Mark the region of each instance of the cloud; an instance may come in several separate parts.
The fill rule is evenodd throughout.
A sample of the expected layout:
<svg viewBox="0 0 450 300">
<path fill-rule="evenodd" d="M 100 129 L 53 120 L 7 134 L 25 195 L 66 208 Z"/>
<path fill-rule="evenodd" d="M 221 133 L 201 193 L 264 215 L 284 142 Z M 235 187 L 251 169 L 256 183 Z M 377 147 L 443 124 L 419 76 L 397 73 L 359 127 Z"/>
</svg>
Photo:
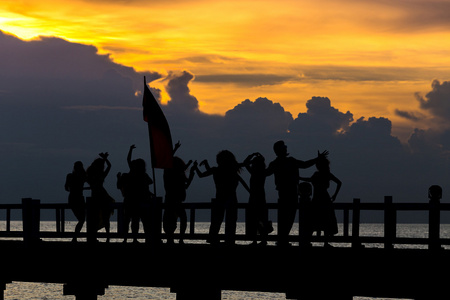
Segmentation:
<svg viewBox="0 0 450 300">
<path fill-rule="evenodd" d="M 189 82 L 194 79 L 194 75 L 187 71 L 184 71 L 180 74 L 170 73 L 167 77 L 168 83 L 166 87 L 166 90 L 169 95 L 171 99 L 168 104 L 170 110 L 171 109 L 179 111 L 198 112 L 199 110 L 198 100 L 194 96 L 190 94 L 190 90 L 188 86 Z"/>
<path fill-rule="evenodd" d="M 326 135 L 331 136 L 340 132 L 347 130 L 353 120 L 353 114 L 348 111 L 344 113 L 333 107 L 329 98 L 325 97 L 312 97 L 312 99 L 308 100 L 306 104 L 307 109 L 307 113 L 299 113 L 297 117 L 290 126 L 289 129 L 291 133 L 301 135 Z"/>
<path fill-rule="evenodd" d="M 254 152 L 268 144 L 270 145 L 273 141 L 287 135 L 288 128 L 293 119 L 291 113 L 286 111 L 279 103 L 275 103 L 267 98 L 259 98 L 254 101 L 248 99 L 235 106 L 234 108 L 226 112 L 224 119 L 225 125 L 223 135 L 229 138 L 233 144 L 239 144 L 244 148 Z"/>
<path fill-rule="evenodd" d="M 450 82 L 448 81 L 441 82 L 435 79 L 432 83 L 432 90 L 425 95 L 425 97 L 420 94 L 421 93 L 416 93 L 416 98 L 420 104 L 420 108 L 431 113 L 434 116 L 439 118 L 443 120 L 450 120 Z"/>
<path fill-rule="evenodd" d="M 416 122 L 424 119 L 425 118 L 424 114 L 423 114 L 419 112 L 410 112 L 397 109 L 395 109 L 395 114 L 398 116 L 408 120 L 414 121 Z"/>
</svg>

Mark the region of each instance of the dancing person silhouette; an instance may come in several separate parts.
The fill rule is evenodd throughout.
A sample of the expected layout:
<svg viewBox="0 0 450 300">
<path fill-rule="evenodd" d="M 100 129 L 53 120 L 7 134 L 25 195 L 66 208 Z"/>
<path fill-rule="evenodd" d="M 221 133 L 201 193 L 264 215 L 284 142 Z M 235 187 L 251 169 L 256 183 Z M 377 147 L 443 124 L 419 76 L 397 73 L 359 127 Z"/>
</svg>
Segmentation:
<svg viewBox="0 0 450 300">
<path fill-rule="evenodd" d="M 127 243 L 127 235 L 129 230 L 130 222 L 132 231 L 133 243 L 138 243 L 137 236 L 139 232 L 139 225 L 140 221 L 146 222 L 143 207 L 144 204 L 149 202 L 151 195 L 149 188 L 153 181 L 146 172 L 146 165 L 144 159 L 138 159 L 132 160 L 132 153 L 136 147 L 134 144 L 130 146 L 127 157 L 127 162 L 130 170 L 129 173 L 117 173 L 117 187 L 121 190 L 124 197 L 125 236 L 124 243 Z"/>
<path fill-rule="evenodd" d="M 298 202 L 298 194 L 299 168 L 308 168 L 314 165 L 320 157 L 325 157 L 328 155 L 328 151 L 326 151 L 319 153 L 317 158 L 306 161 L 302 161 L 291 157 L 287 151 L 287 147 L 283 141 L 278 141 L 274 144 L 273 148 L 277 158 L 271 162 L 266 170 L 266 175 L 268 176 L 273 174 L 274 176 L 276 188 L 278 192 L 278 202 L 279 206 L 278 211 L 278 240 L 277 245 L 282 246 L 286 246 L 290 245 L 288 240 L 289 234 L 294 223 Z"/>
<path fill-rule="evenodd" d="M 71 173 L 67 174 L 65 184 L 65 190 L 69 192 L 68 200 L 69 206 L 74 214 L 78 222 L 75 228 L 75 235 L 72 241 L 77 243 L 77 237 L 78 237 L 85 222 L 85 213 L 86 209 L 84 196 L 83 193 L 84 187 L 87 177 L 83 164 L 80 160 L 74 163 L 73 170 Z"/>
<path fill-rule="evenodd" d="M 103 185 L 105 179 L 109 173 L 112 165 L 108 159 L 109 154 L 106 152 L 98 154 L 101 158 L 96 158 L 86 171 L 87 175 L 87 182 L 89 185 L 91 190 L 92 206 L 92 211 L 91 213 L 96 224 L 96 231 L 97 231 L 104 227 L 107 234 L 107 242 L 110 242 L 109 232 L 110 234 L 110 217 L 113 212 L 110 205 L 116 201 L 109 195 Z M 106 169 L 104 168 L 106 163 Z"/>
<path fill-rule="evenodd" d="M 266 202 L 265 187 L 266 171 L 265 158 L 259 153 L 253 153 L 244 160 L 244 165 L 251 175 L 250 180 L 250 187 L 249 206 L 247 212 L 247 232 L 253 241 L 252 245 L 257 245 L 257 233 L 261 234 L 261 241 L 260 245 L 264 246 L 267 245 L 267 235 L 273 231 L 272 223 L 268 219 L 268 210 Z"/>
<path fill-rule="evenodd" d="M 179 243 L 183 245 L 184 241 L 183 239 L 187 226 L 187 216 L 182 204 L 186 198 L 186 191 L 193 179 L 194 175 L 194 168 L 191 168 L 189 176 L 188 178 L 185 173 L 192 161 L 189 161 L 187 164 L 180 158 L 174 155 L 173 160 L 173 167 L 169 169 L 165 169 L 163 177 L 164 178 L 165 196 L 165 203 L 166 205 L 163 217 L 163 226 L 164 230 L 167 235 L 167 244 L 173 244 L 174 242 L 173 235 L 177 227 L 177 219 L 180 218 L 180 236 Z"/>
<path fill-rule="evenodd" d="M 320 236 L 322 230 L 324 232 L 324 236 L 328 237 L 338 233 L 338 227 L 334 209 L 332 203 L 335 201 L 341 187 L 342 183 L 336 176 L 331 173 L 330 168 L 330 161 L 326 158 L 322 157 L 316 161 L 316 165 L 317 171 L 309 178 L 300 177 L 301 180 L 307 181 L 312 183 L 314 189 L 312 200 L 313 217 L 312 224 L 312 231 L 317 231 L 317 235 Z M 336 188 L 334 194 L 330 197 L 328 190 L 330 186 L 330 181 L 336 182 Z M 324 246 L 326 247 L 331 247 L 326 239 Z"/>
<path fill-rule="evenodd" d="M 216 189 L 216 197 L 213 201 L 211 213 L 211 223 L 207 242 L 213 245 L 219 243 L 219 239 L 218 234 L 225 215 L 225 241 L 227 245 L 231 245 L 235 244 L 235 240 L 237 216 L 237 199 L 236 190 L 239 183 L 241 183 L 247 191 L 250 191 L 246 183 L 240 176 L 240 166 L 233 153 L 227 150 L 221 150 L 216 157 L 217 167 L 210 167 L 206 159 L 199 164 L 204 165 L 207 171 L 201 172 L 197 166 L 195 161 L 193 167 L 197 174 L 201 178 L 212 175 L 213 177 Z"/>
</svg>

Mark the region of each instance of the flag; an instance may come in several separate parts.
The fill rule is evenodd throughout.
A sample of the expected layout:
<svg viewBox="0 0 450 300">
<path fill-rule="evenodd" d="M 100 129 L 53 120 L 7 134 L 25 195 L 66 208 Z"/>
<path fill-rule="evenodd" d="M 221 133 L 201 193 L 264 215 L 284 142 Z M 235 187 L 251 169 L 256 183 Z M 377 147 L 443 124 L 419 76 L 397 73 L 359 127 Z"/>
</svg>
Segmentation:
<svg viewBox="0 0 450 300">
<path fill-rule="evenodd" d="M 150 146 L 152 166 L 154 168 L 171 168 L 173 163 L 173 145 L 169 126 L 164 114 L 152 93 L 151 92 L 146 83 L 144 87 L 143 104 L 143 115 L 144 121 L 148 123 L 149 136 L 150 140 Z"/>
</svg>

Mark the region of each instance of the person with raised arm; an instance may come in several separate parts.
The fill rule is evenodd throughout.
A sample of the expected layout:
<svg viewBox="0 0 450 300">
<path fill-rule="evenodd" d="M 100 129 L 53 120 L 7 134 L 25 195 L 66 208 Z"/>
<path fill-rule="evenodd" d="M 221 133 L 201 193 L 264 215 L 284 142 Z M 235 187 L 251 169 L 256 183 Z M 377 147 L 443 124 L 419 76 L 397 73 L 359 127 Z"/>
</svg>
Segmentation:
<svg viewBox="0 0 450 300">
<path fill-rule="evenodd" d="M 99 154 L 100 158 L 95 159 L 91 165 L 87 168 L 87 182 L 91 189 L 91 197 L 93 202 L 92 211 L 95 221 L 97 231 L 104 227 L 107 234 L 107 242 L 110 241 L 109 235 L 110 231 L 110 217 L 114 211 L 111 208 L 111 204 L 115 202 L 113 198 L 109 195 L 103 185 L 106 178 L 111 168 L 111 164 L 108 158 L 109 154 L 107 152 Z M 104 168 L 106 163 L 106 169 Z"/>
<path fill-rule="evenodd" d="M 247 185 L 240 175 L 240 165 L 237 161 L 233 153 L 227 150 L 222 150 L 216 155 L 217 167 L 210 167 L 207 160 L 201 161 L 200 166 L 204 165 L 206 170 L 203 172 L 198 169 L 196 161 L 193 167 L 200 178 L 209 176 L 213 176 L 216 189 L 216 196 L 212 203 L 211 220 L 208 242 L 212 244 L 217 244 L 219 240 L 218 234 L 225 215 L 225 241 L 227 245 L 235 245 L 236 226 L 238 213 L 237 204 L 238 202 L 236 192 L 238 184 L 241 183 L 247 191 L 250 191 Z"/>
<path fill-rule="evenodd" d="M 266 176 L 274 174 L 275 184 L 278 194 L 278 216 L 277 220 L 278 224 L 278 246 L 286 246 L 290 245 L 288 240 L 289 234 L 292 228 L 294 222 L 298 204 L 298 193 L 299 169 L 309 168 L 315 164 L 319 158 L 328 156 L 328 150 L 321 153 L 318 152 L 318 157 L 307 161 L 302 161 L 290 156 L 287 151 L 287 147 L 284 142 L 280 140 L 274 144 L 273 149 L 277 157 L 271 162 L 266 170 Z"/>
</svg>

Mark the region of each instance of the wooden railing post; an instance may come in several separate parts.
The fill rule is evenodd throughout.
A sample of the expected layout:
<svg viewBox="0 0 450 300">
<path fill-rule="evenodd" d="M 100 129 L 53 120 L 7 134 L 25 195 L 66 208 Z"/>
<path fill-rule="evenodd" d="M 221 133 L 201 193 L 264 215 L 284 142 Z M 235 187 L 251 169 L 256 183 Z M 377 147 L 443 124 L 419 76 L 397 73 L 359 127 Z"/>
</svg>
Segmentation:
<svg viewBox="0 0 450 300">
<path fill-rule="evenodd" d="M 349 209 L 345 208 L 343 212 L 343 235 L 344 237 L 348 237 L 349 235 Z"/>
<path fill-rule="evenodd" d="M 359 240 L 360 222 L 360 199 L 356 198 L 354 199 L 353 200 L 353 204 L 352 225 L 352 247 L 355 248 L 359 248 L 361 247 L 360 238 Z"/>
<path fill-rule="evenodd" d="M 60 209 L 58 208 L 55 209 L 56 213 L 56 231 L 57 233 L 61 233 L 61 218 L 60 218 L 61 216 Z"/>
<path fill-rule="evenodd" d="M 11 210 L 9 207 L 6 212 L 6 231 L 9 232 L 11 231 Z"/>
<path fill-rule="evenodd" d="M 62 207 L 60 211 L 61 213 L 61 218 L 60 216 L 61 223 L 60 228 L 62 233 L 66 232 L 65 231 L 65 209 L 63 208 Z"/>
<path fill-rule="evenodd" d="M 29 198 L 22 198 L 22 214 L 23 234 L 23 238 L 25 243 L 30 244 L 39 241 L 40 223 L 40 200 L 33 199 Z"/>
<path fill-rule="evenodd" d="M 384 245 L 385 249 L 392 249 L 393 247 L 393 243 L 396 237 L 396 211 L 393 206 L 393 200 L 392 196 L 385 196 L 384 201 L 385 206 L 384 215 L 384 232 L 385 238 Z"/>
</svg>

